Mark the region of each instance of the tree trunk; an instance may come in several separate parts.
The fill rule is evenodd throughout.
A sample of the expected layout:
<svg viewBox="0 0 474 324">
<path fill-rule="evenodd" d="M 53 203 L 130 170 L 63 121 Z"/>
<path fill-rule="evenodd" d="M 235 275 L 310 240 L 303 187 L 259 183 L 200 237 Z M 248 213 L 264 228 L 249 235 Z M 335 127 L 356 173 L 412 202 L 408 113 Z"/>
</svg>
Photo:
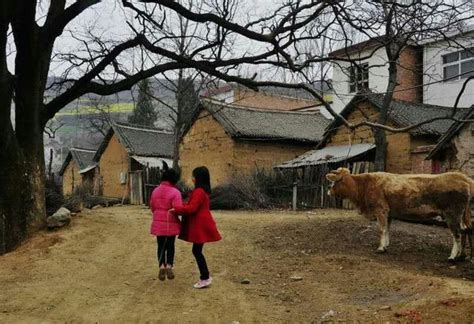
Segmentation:
<svg viewBox="0 0 474 324">
<path fill-rule="evenodd" d="M 375 171 L 379 171 L 381 172 L 385 171 L 386 167 L 387 148 L 387 144 L 386 135 L 385 131 L 382 129 L 376 128 L 378 129 L 373 130 L 376 148 L 375 157 Z"/>
</svg>

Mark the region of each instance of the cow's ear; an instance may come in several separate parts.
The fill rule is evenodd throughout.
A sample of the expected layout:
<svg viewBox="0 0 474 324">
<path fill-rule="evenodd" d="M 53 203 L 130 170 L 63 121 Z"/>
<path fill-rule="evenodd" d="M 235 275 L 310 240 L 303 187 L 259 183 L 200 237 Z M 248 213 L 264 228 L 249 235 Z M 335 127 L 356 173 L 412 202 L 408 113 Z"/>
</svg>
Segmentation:
<svg viewBox="0 0 474 324">
<path fill-rule="evenodd" d="M 334 173 L 330 173 L 326 174 L 327 181 L 328 180 L 332 182 L 336 182 L 340 180 L 342 176 L 338 174 Z"/>
<path fill-rule="evenodd" d="M 343 175 L 350 174 L 350 170 L 347 168 L 341 167 L 337 169 L 337 174 Z"/>
</svg>

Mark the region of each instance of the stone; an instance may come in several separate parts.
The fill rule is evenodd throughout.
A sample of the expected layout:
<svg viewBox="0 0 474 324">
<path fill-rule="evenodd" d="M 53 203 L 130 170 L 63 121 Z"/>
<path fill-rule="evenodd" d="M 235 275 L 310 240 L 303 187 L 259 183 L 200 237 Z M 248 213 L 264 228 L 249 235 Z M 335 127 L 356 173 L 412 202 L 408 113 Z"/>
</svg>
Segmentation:
<svg viewBox="0 0 474 324">
<path fill-rule="evenodd" d="M 100 205 L 96 205 L 92 207 L 93 210 L 102 208 L 104 207 Z"/>
<path fill-rule="evenodd" d="M 242 279 L 240 283 L 242 284 L 246 284 L 246 285 L 250 284 L 250 280 L 246 278 L 245 278 L 243 279 Z"/>
<path fill-rule="evenodd" d="M 52 215 L 51 216 L 47 218 L 47 227 L 51 229 L 52 228 L 59 228 L 68 225 L 71 221 L 71 212 L 66 208 L 62 207 Z"/>
<path fill-rule="evenodd" d="M 292 276 L 289 278 L 293 281 L 300 281 L 304 279 L 300 276 L 298 276 L 294 275 L 296 276 Z"/>
<path fill-rule="evenodd" d="M 383 306 L 378 309 L 380 310 L 391 310 L 391 306 L 387 305 L 385 306 Z"/>
</svg>

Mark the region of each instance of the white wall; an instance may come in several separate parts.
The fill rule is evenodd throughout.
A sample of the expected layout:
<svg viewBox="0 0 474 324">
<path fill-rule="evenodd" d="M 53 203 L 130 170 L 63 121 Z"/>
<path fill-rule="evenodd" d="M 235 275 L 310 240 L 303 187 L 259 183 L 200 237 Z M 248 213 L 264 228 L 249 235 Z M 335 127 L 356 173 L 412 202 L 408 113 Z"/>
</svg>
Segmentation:
<svg viewBox="0 0 474 324">
<path fill-rule="evenodd" d="M 213 99 L 221 101 L 226 103 L 230 103 L 234 102 L 234 92 L 235 91 L 231 90 L 230 91 L 222 93 L 212 96 Z"/>
<path fill-rule="evenodd" d="M 368 59 L 363 60 L 359 63 L 368 63 L 370 68 L 369 71 L 369 89 L 375 92 L 383 92 L 386 90 L 388 79 L 388 69 L 386 52 L 384 48 L 380 48 Z M 336 112 L 340 112 L 354 96 L 355 93 L 349 93 L 349 76 L 346 71 L 350 66 L 350 64 L 345 62 L 341 62 L 338 64 L 333 64 L 333 76 L 332 76 L 334 92 L 335 92 L 332 107 Z M 360 53 L 354 53 L 350 58 L 355 59 L 370 55 L 371 49 Z"/>
<path fill-rule="evenodd" d="M 424 85 L 423 94 L 423 99 L 424 103 L 452 107 L 465 79 L 447 81 L 443 83 L 443 68 L 442 55 L 462 50 L 446 43 L 446 41 L 434 43 L 424 45 L 423 62 L 424 75 L 423 80 Z M 470 107 L 474 102 L 474 81 L 470 81 L 459 103 L 459 107 Z M 474 33 L 470 33 L 470 35 L 459 38 L 456 41 L 463 46 L 468 47 L 474 47 Z M 431 85 L 427 83 L 438 82 Z"/>
</svg>

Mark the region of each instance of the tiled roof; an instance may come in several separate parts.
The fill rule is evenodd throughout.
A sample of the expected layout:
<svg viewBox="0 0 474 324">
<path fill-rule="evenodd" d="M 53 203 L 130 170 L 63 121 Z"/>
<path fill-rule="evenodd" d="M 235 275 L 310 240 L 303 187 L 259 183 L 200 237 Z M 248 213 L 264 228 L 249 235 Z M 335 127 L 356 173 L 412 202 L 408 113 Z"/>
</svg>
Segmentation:
<svg viewBox="0 0 474 324">
<path fill-rule="evenodd" d="M 173 156 L 174 142 L 174 134 L 157 129 L 125 124 L 116 123 L 111 126 L 121 142 L 129 153 L 134 155 L 143 156 L 171 157 Z"/>
<path fill-rule="evenodd" d="M 405 127 L 417 124 L 433 118 L 441 117 L 449 117 L 454 108 L 449 107 L 432 105 L 415 103 L 393 99 L 390 106 L 389 119 L 398 127 Z M 425 135 L 438 137 L 446 133 L 453 123 L 451 119 L 441 119 L 430 123 L 422 125 L 416 128 L 409 130 L 409 133 L 416 136 L 421 136 Z M 365 93 L 367 94 L 359 94 L 352 99 L 341 112 L 340 115 L 346 118 L 355 108 L 359 102 L 367 101 L 373 105 L 375 109 L 380 110 L 383 105 L 383 94 Z M 334 130 L 341 125 L 341 120 L 335 119 L 328 128 L 321 145 L 324 145 Z M 460 119 L 466 112 L 466 108 L 458 108 L 455 117 Z"/>
<path fill-rule="evenodd" d="M 221 102 L 213 100 L 202 100 L 202 106 L 206 110 L 222 125 L 228 134 L 234 138 L 283 141 L 290 141 L 316 143 L 321 140 L 325 130 L 330 121 L 320 113 L 310 113 L 290 112 L 270 110 L 262 110 L 234 105 L 225 104 Z"/>
<path fill-rule="evenodd" d="M 79 148 L 71 148 L 61 168 L 60 173 L 62 175 L 71 159 L 75 161 L 79 168 L 81 170 L 85 169 L 94 165 L 93 160 L 94 154 L 95 156 L 96 151 L 94 150 Z"/>
<path fill-rule="evenodd" d="M 297 99 L 301 99 L 313 101 L 318 101 L 312 94 L 307 91 L 303 89 L 297 88 L 288 88 L 272 86 L 261 86 L 258 91 L 264 94 L 273 96 L 290 98 Z M 227 83 L 218 87 L 208 89 L 203 93 L 203 97 L 212 97 L 220 94 L 229 92 L 235 89 L 245 91 L 255 91 L 251 89 L 239 84 L 231 83 Z M 314 90 L 318 92 L 327 93 L 332 89 L 332 83 L 331 79 L 326 81 L 319 81 L 312 84 L 306 84 Z"/>
<path fill-rule="evenodd" d="M 392 100 L 391 107 L 390 118 L 401 127 L 404 127 L 419 123 L 437 117 L 449 117 L 453 111 L 452 107 L 439 106 L 433 105 L 413 103 L 399 100 Z M 424 124 L 410 131 L 413 135 L 434 135 L 441 136 L 450 128 L 453 123 L 453 121 L 449 119 L 442 119 L 426 124 Z M 379 108 L 382 107 L 383 95 L 373 94 L 367 95 L 367 99 Z M 459 108 L 454 116 L 457 118 L 461 118 L 466 112 L 466 108 Z"/>
<path fill-rule="evenodd" d="M 120 143 L 124 146 L 129 155 L 170 158 L 173 156 L 174 144 L 174 134 L 158 129 L 121 123 L 113 123 L 111 127 L 100 146 L 94 157 L 94 161 L 98 162 L 113 135 L 116 134 Z"/>
</svg>

